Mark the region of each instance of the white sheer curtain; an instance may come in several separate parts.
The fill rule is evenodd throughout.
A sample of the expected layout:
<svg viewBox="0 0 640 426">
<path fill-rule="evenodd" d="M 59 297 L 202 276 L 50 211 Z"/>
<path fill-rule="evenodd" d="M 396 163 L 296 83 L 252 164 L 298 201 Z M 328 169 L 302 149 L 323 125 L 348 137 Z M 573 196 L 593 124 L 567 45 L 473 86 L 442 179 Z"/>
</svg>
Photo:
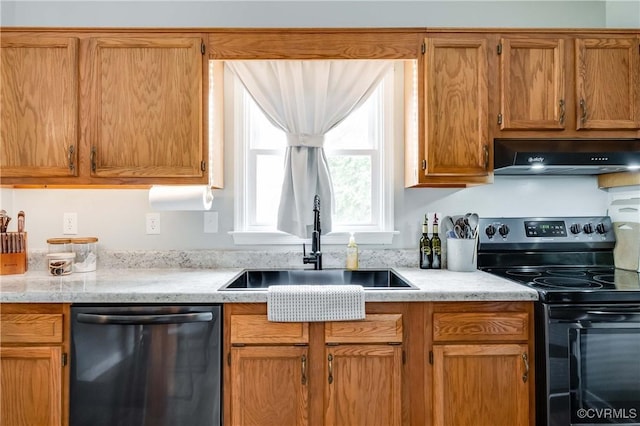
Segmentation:
<svg viewBox="0 0 640 426">
<path fill-rule="evenodd" d="M 348 60 L 319 60 L 309 61 L 275 60 L 229 61 L 228 65 L 272 123 L 287 133 L 287 147 L 285 153 L 285 173 L 278 213 L 277 229 L 305 238 L 309 236 L 313 226 L 313 199 L 316 194 L 320 196 L 321 225 L 323 233 L 331 231 L 331 215 L 333 203 L 332 183 L 323 147 L 324 135 L 343 120 L 369 97 L 391 66 L 390 61 Z"/>
</svg>

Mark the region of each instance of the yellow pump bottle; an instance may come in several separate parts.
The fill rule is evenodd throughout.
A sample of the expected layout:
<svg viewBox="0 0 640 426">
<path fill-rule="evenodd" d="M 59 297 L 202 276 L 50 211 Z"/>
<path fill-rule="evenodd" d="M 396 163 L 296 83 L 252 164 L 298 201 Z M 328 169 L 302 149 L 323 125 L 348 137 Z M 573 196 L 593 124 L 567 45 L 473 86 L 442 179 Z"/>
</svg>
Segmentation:
<svg viewBox="0 0 640 426">
<path fill-rule="evenodd" d="M 359 266 L 359 258 L 358 247 L 355 241 L 354 233 L 351 233 L 347 247 L 346 269 L 351 270 L 357 270 Z"/>
</svg>

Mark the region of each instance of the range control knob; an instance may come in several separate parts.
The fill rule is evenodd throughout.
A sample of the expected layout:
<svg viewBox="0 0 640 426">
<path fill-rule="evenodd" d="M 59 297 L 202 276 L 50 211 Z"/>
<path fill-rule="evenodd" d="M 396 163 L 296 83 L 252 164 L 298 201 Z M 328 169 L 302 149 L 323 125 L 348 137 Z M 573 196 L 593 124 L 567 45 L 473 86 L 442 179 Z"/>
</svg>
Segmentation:
<svg viewBox="0 0 640 426">
<path fill-rule="evenodd" d="M 593 225 L 590 223 L 588 223 L 583 226 L 583 231 L 587 234 L 592 234 L 594 231 Z"/>
<path fill-rule="evenodd" d="M 603 223 L 601 222 L 597 224 L 596 228 L 596 232 L 599 234 L 605 234 L 607 231 L 606 225 Z"/>
<path fill-rule="evenodd" d="M 499 234 L 503 237 L 506 237 L 510 230 L 508 226 L 504 224 L 500 226 L 498 230 Z"/>
<path fill-rule="evenodd" d="M 575 223 L 570 226 L 570 232 L 575 235 L 575 234 L 579 234 L 582 230 L 581 224 Z"/>
<path fill-rule="evenodd" d="M 495 234 L 496 232 L 496 228 L 495 226 L 490 224 L 485 228 L 485 232 L 487 236 L 491 239 Z"/>
</svg>

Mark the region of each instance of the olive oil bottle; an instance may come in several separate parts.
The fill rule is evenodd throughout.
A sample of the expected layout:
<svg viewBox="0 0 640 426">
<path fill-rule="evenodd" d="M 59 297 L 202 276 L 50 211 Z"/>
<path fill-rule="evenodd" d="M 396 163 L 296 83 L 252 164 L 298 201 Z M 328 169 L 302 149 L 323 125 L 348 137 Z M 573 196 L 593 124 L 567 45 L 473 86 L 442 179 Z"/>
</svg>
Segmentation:
<svg viewBox="0 0 640 426">
<path fill-rule="evenodd" d="M 433 235 L 431 239 L 431 250 L 432 258 L 431 267 L 434 269 L 441 269 L 442 265 L 441 258 L 441 240 L 439 236 L 438 223 L 438 219 L 437 214 L 434 214 L 433 231 Z"/>
<path fill-rule="evenodd" d="M 420 249 L 420 260 L 419 265 L 421 269 L 430 269 L 432 260 L 431 240 L 428 236 L 428 218 L 425 213 L 424 222 L 422 228 L 422 234 L 419 245 Z"/>
</svg>

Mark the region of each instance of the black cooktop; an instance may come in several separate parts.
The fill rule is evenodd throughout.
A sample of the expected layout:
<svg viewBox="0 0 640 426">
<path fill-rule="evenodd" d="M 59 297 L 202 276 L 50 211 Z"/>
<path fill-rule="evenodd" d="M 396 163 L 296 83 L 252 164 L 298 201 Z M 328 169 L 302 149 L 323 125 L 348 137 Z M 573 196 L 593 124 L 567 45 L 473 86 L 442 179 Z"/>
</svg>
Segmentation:
<svg viewBox="0 0 640 426">
<path fill-rule="evenodd" d="M 528 267 L 511 267 L 504 268 L 482 268 L 485 271 L 530 287 L 538 291 L 541 301 L 551 303 L 565 303 L 602 302 L 610 303 L 627 302 L 640 302 L 640 273 L 611 267 L 593 266 L 580 267 L 562 266 Z"/>
</svg>

